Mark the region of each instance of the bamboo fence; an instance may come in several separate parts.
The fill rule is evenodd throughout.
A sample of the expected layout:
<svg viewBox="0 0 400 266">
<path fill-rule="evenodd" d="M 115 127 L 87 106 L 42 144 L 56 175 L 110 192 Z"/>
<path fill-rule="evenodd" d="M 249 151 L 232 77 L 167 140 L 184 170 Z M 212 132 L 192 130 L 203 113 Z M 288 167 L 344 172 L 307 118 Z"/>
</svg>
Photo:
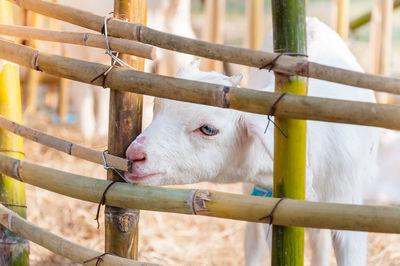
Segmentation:
<svg viewBox="0 0 400 266">
<path fill-rule="evenodd" d="M 366 13 L 350 22 L 350 29 L 353 30 L 354 30 L 366 24 L 370 21 L 372 12 L 370 11 Z M 393 9 L 400 7 L 400 0 L 394 0 L 393 3 Z"/>
<path fill-rule="evenodd" d="M 142 114 L 143 96 L 138 94 L 115 90 L 111 90 L 110 95 L 109 121 L 108 138 L 108 149 L 110 153 L 119 156 L 124 156 L 126 151 L 132 140 L 140 134 L 142 125 Z M 124 208 L 118 208 L 114 206 L 105 206 L 105 251 L 124 257 L 134 259 L 138 259 L 139 218 L 140 214 L 139 210 Z M 114 0 L 114 17 L 122 20 L 146 23 L 147 5 L 147 0 Z M 144 71 L 144 58 L 129 58 L 123 54 L 118 56 L 131 64 L 131 66 L 140 71 Z M 115 181 L 123 181 L 117 173 L 110 169 L 107 171 L 107 179 Z"/>
<path fill-rule="evenodd" d="M 136 185 L 124 183 L 116 183 L 108 191 L 105 201 L 107 205 L 125 208 L 137 209 L 224 218 L 261 223 L 268 223 L 270 219 L 258 220 L 269 213 L 279 199 L 249 196 L 205 190 L 168 188 Z M 314 202 L 297 200 L 285 199 L 279 205 L 274 214 L 273 224 L 279 225 L 346 230 L 354 230 L 387 233 L 400 233 L 400 223 L 396 223 L 400 218 L 400 207 L 358 205 Z M 78 199 L 95 203 L 99 202 L 105 188 L 112 182 L 68 173 L 22 161 L 0 154 L 0 172 L 29 184 L 57 193 Z"/>
<path fill-rule="evenodd" d="M 217 60 L 260 68 L 270 63 L 276 58 L 278 54 L 252 50 L 211 43 L 178 36 L 154 30 L 140 24 L 126 22 L 115 19 L 111 19 L 108 23 L 108 32 L 110 36 L 133 40 L 167 49 Z M 392 78 L 336 68 L 308 61 L 304 59 L 283 55 L 274 63 L 273 71 L 288 75 L 297 75 L 329 81 L 379 91 L 400 94 L 400 79 Z M 101 31 L 104 23 L 104 17 L 85 11 L 48 2 L 41 0 L 8 0 L 22 7 L 44 15 L 58 19 L 97 31 Z"/>
<path fill-rule="evenodd" d="M 69 241 L 51 233 L 31 223 L 24 219 L 14 212 L 1 205 L 0 206 L 0 223 L 8 229 L 41 246 L 57 254 L 67 258 L 74 262 L 86 265 L 98 265 L 96 257 L 101 255 L 101 265 L 105 265 L 122 266 L 126 265 L 139 266 L 149 266 L 154 264 L 135 261 L 108 254 L 102 256 L 102 252 L 92 250 Z M 89 262 L 85 262 L 91 259 L 94 259 Z"/>
<path fill-rule="evenodd" d="M 96 163 L 100 164 L 104 164 L 102 156 L 102 152 L 87 148 L 78 144 L 74 143 L 61 139 L 55 137 L 17 123 L 10 120 L 1 115 L 0 116 L 0 127 L 18 135 L 36 142 L 55 149 L 73 156 L 90 161 Z M 132 162 L 126 159 L 106 153 L 105 154 L 106 161 L 108 165 L 120 170 L 125 171 L 132 172 Z"/>
<path fill-rule="evenodd" d="M 105 86 L 118 90 L 128 91 L 147 95 L 201 104 L 234 109 L 247 112 L 262 114 L 268 114 L 269 110 L 280 94 L 276 93 L 234 87 L 230 88 L 219 85 L 162 76 L 124 69 L 113 69 L 106 77 Z M 288 94 L 280 100 L 275 112 L 275 116 L 280 117 L 323 121 L 373 126 L 400 130 L 400 106 L 357 102 Z M 108 66 L 44 53 L 40 53 L 34 49 L 6 41 L 0 40 L 0 57 L 18 64 L 32 68 L 40 67 L 39 69 L 49 74 L 88 83 L 95 77 L 107 70 Z M 103 81 L 99 79 L 91 83 L 96 85 L 102 85 Z"/>
<path fill-rule="evenodd" d="M 107 46 L 105 36 L 97 34 L 59 31 L 54 30 L 40 29 L 34 27 L 0 24 L 0 35 L 19 37 L 26 39 L 31 39 L 56 42 L 66 43 L 107 49 Z M 120 52 L 152 60 L 156 59 L 156 48 L 149 45 L 123 39 L 112 37 L 108 37 L 109 44 L 111 49 Z"/>
<path fill-rule="evenodd" d="M 305 200 L 306 166 L 306 135 L 307 121 L 295 119 L 276 117 L 275 122 L 282 130 L 286 134 L 274 133 L 273 187 L 273 196 L 279 198 L 287 198 L 299 200 Z M 274 52 L 288 52 L 302 54 L 307 54 L 306 16 L 305 13 L 306 8 L 306 4 L 305 0 L 271 0 L 274 46 Z M 271 265 L 287 265 L 300 266 L 304 264 L 304 228 L 300 227 L 291 227 L 274 225 L 272 232 L 272 240 Z M 306 78 L 298 76 L 286 76 L 275 72 L 275 92 L 286 93 L 292 93 L 298 95 L 307 95 L 307 82 Z M 290 139 L 285 135 L 290 135 Z"/>
</svg>

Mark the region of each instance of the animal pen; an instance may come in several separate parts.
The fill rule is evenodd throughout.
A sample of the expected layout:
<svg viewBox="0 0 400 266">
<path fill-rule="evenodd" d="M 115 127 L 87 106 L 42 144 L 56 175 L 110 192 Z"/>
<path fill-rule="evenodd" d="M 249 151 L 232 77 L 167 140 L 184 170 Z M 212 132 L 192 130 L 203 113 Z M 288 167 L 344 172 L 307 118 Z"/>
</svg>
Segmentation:
<svg viewBox="0 0 400 266">
<path fill-rule="evenodd" d="M 136 70 L 113 68 L 110 72 L 110 66 L 49 54 L 5 40 L 0 40 L 0 58 L 36 70 L 60 77 L 111 88 L 110 120 L 115 127 L 110 127 L 108 153 L 99 152 L 74 143 L 53 137 L 21 125 L 21 114 L 13 110 L 10 114 L 1 109 L 8 104 L 12 106 L 20 103 L 5 103 L 10 87 L 19 88 L 14 84 L 3 85 L 17 75 L 11 63 L 4 64 L 0 74 L 1 128 L 77 157 L 113 168 L 108 170 L 108 181 L 68 173 L 22 161 L 22 143 L 20 138 L 8 146 L 1 141 L 1 149 L 15 158 L 0 153 L 0 171 L 4 176 L 81 200 L 106 204 L 106 253 L 88 249 L 58 237 L 26 221 L 23 213 L 24 198 L 1 198 L 4 203 L 14 212 L 0 205 L 0 223 L 9 230 L 6 234 L 16 237 L 11 231 L 75 262 L 94 266 L 101 258 L 103 264 L 118 265 L 148 265 L 137 260 L 138 221 L 139 209 L 216 217 L 253 222 L 274 223 L 272 265 L 301 265 L 303 261 L 303 227 L 391 233 L 400 233 L 400 209 L 396 207 L 374 206 L 313 202 L 304 201 L 305 151 L 305 120 L 314 120 L 372 126 L 400 130 L 400 106 L 330 99 L 306 96 L 306 78 L 314 78 L 384 92 L 400 94 L 400 80 L 392 78 L 346 70 L 310 62 L 303 56 L 289 56 L 288 52 L 306 55 L 305 42 L 305 1 L 299 0 L 272 1 L 274 16 L 274 29 L 283 27 L 290 30 L 283 34 L 276 30 L 278 40 L 275 44 L 275 54 L 185 38 L 154 30 L 145 26 L 146 1 L 115 1 L 114 19 L 109 19 L 84 11 L 40 0 L 8 0 L 23 8 L 99 32 L 106 31 L 114 49 L 118 44 L 122 52 L 140 49 L 132 54 L 154 59 L 154 50 L 150 45 L 216 60 L 260 68 L 268 66 L 278 74 L 280 85 L 275 93 L 225 86 L 156 75 L 143 72 L 143 59 L 136 59 L 132 64 Z M 116 170 L 131 171 L 131 162 L 122 158 L 128 145 L 140 132 L 141 122 L 142 94 L 266 115 L 274 115 L 286 133 L 302 140 L 292 143 L 279 134 L 275 135 L 276 148 L 289 152 L 274 162 L 274 198 L 256 197 L 206 190 L 165 188 L 134 185 L 113 181 L 122 181 Z M 27 241 L 20 239 L 10 251 L 14 263 L 28 264 Z M 61 38 L 74 39 L 77 44 L 82 37 L 86 46 L 92 39 L 99 47 L 106 48 L 104 37 L 88 34 L 65 37 L 60 34 L 50 39 L 62 42 Z M 299 168 L 303 179 L 284 180 L 285 188 L 278 186 L 281 171 L 291 171 Z M 296 88 L 289 86 L 289 76 L 296 76 Z M 8 32 L 5 25 L 0 25 L 0 33 Z M 124 39 L 136 41 L 147 46 L 125 41 Z M 283 3 L 290 5 L 292 9 L 285 9 Z M 273 220 L 265 215 L 273 212 Z M 18 30 L 14 27 L 11 33 L 17 34 Z M 291 198 L 280 202 L 282 197 Z M 292 43 L 287 48 L 283 43 Z M 276 108 L 272 114 L 267 111 Z M 122 110 L 122 105 L 130 107 Z M 34 31 L 29 30 L 33 37 Z"/>
</svg>

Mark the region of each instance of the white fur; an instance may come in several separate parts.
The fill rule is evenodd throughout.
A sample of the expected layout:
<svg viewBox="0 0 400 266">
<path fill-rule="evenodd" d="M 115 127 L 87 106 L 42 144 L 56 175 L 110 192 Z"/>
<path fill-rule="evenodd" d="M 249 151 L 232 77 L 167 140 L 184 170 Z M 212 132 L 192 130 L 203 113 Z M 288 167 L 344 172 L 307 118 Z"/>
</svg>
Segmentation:
<svg viewBox="0 0 400 266">
<path fill-rule="evenodd" d="M 133 173 L 125 175 L 131 182 L 149 185 L 185 184 L 206 181 L 224 183 L 240 181 L 271 186 L 273 166 L 272 158 L 274 129 L 271 125 L 265 135 L 266 116 L 219 108 L 156 98 L 154 111 L 155 115 L 152 124 L 127 148 L 126 156 L 133 161 Z M 307 185 L 306 190 L 307 200 L 358 204 L 362 203 L 364 184 L 372 181 L 376 171 L 376 155 L 378 144 L 377 128 L 342 124 L 307 121 Z M 308 19 L 308 51 L 311 61 L 358 71 L 363 71 L 345 44 L 335 32 L 317 19 Z M 338 265 L 366 265 L 366 233 L 334 230 L 331 235 Z M 317 80 L 309 79 L 308 95 L 315 96 L 369 102 L 375 102 L 373 93 L 368 90 Z M 262 265 L 266 250 L 263 243 L 265 236 L 257 223 L 247 226 L 246 248 L 247 260 L 250 265 Z M 200 72 L 196 61 L 179 72 L 177 77 L 232 86 L 237 85 L 238 77 L 229 77 L 213 72 Z M 315 230 L 312 238 L 323 242 L 322 246 L 312 242 L 315 255 L 313 259 L 314 265 L 327 265 L 329 256 L 326 233 Z M 249 87 L 269 91 L 273 91 L 273 74 L 263 70 L 252 70 Z M 219 134 L 212 136 L 206 136 L 198 129 L 205 124 L 218 128 Z M 264 43 L 263 50 L 271 46 L 271 34 Z"/>
</svg>

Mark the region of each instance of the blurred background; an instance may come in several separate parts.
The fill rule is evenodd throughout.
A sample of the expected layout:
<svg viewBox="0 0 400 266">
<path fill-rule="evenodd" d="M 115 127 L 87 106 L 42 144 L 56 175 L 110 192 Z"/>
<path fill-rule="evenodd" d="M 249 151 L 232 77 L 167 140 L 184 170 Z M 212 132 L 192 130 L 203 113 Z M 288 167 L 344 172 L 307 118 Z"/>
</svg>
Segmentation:
<svg viewBox="0 0 400 266">
<path fill-rule="evenodd" d="M 23 123 L 52 135 L 100 150 L 107 149 L 108 92 L 104 88 L 86 86 L 27 69 L 21 68 L 21 82 L 23 90 Z M 168 265 L 243 265 L 244 257 L 243 244 L 245 223 L 230 220 L 141 211 L 139 245 L 140 260 Z M 161 30 L 190 37 L 242 47 L 257 49 L 272 25 L 270 1 L 230 0 L 163 0 L 148 0 L 148 26 Z M 372 22 L 351 31 L 346 27 L 342 35 L 366 72 L 400 77 L 400 9 L 384 8 L 385 4 L 393 5 L 392 1 L 380 0 L 350 0 L 347 10 L 347 24 L 373 9 Z M 97 206 L 49 192 L 27 185 L 28 219 L 38 225 L 84 246 L 98 250 L 104 250 L 104 224 L 98 231 L 94 219 Z M 372 191 L 366 199 L 369 204 L 398 205 L 400 184 L 399 172 L 400 136 L 396 131 L 382 130 L 380 156 L 381 171 L 376 192 Z M 24 140 L 25 157 L 28 161 L 69 172 L 106 179 L 106 172 L 101 166 L 66 155 L 28 140 Z M 369 234 L 369 250 L 368 265 L 400 265 L 400 236 L 384 234 Z M 82 47 L 62 45 L 41 41 L 19 40 L 46 52 L 71 56 L 107 64 L 109 59 L 104 56 L 104 51 L 99 49 L 87 49 L 82 56 Z M 193 57 L 174 54 L 158 49 L 158 59 L 154 62 L 146 61 L 146 71 L 173 76 L 181 65 L 192 61 Z M 15 7 L 14 24 L 30 25 L 36 27 L 88 32 L 86 30 L 71 26 L 30 12 L 22 13 Z M 308 0 L 307 15 L 317 17 L 336 30 L 338 21 L 337 2 L 330 0 Z M 31 255 L 32 265 L 72 265 L 69 261 L 46 250 L 31 242 Z M 241 86 L 246 86 L 248 67 L 202 60 L 202 69 L 219 71 L 230 75 L 241 73 L 245 76 Z M 184 187 L 205 188 L 241 194 L 241 184 L 223 185 L 204 183 Z M 112 0 L 103 0 L 87 9 L 102 16 L 112 11 Z M 397 98 L 383 94 L 377 96 L 380 103 L 400 104 Z M 145 124 L 150 122 L 152 98 L 145 99 Z M 310 256 L 306 240 L 305 265 L 310 265 Z M 84 9 L 88 1 L 80 1 L 78 7 Z M 63 4 L 74 5 L 74 1 L 64 0 Z M 251 3 L 260 5 L 251 12 Z M 251 24 L 251 18 L 262 22 L 257 24 Z M 332 251 L 331 264 L 336 265 Z M 387 17 L 390 25 L 384 24 Z"/>
</svg>

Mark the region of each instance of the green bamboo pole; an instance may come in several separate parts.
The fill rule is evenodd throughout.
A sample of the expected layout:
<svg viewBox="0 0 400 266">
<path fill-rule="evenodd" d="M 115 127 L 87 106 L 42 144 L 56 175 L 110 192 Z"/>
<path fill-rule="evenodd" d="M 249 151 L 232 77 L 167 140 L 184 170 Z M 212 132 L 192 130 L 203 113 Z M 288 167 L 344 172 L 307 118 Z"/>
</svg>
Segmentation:
<svg viewBox="0 0 400 266">
<path fill-rule="evenodd" d="M 251 222 L 268 223 L 268 218 L 260 221 L 259 218 L 270 212 L 278 200 L 277 198 L 266 198 L 219 192 L 210 190 L 183 189 L 136 185 L 121 183 L 116 183 L 107 191 L 106 204 L 112 206 L 126 208 L 195 215 L 224 218 Z M 329 203 L 287 199 L 282 201 L 274 213 L 273 223 L 279 225 L 344 230 L 363 231 L 400 234 L 400 207 L 386 206 L 375 206 Z M 93 178 L 69 173 L 18 160 L 0 153 L 0 172 L 29 184 L 57 193 L 74 198 L 98 204 L 105 188 L 109 185 L 111 181 Z"/>
<path fill-rule="evenodd" d="M 262 67 L 274 60 L 278 54 L 259 51 L 206 42 L 187 38 L 158 31 L 142 25 L 118 20 L 109 20 L 109 32 L 110 36 L 133 40 L 163 48 L 212 59 L 254 67 Z M 342 69 L 311 62 L 303 58 L 299 58 L 288 56 L 281 56 L 275 63 L 273 71 L 288 75 L 298 75 L 369 89 L 393 93 L 400 93 L 400 79 L 368 74 L 359 72 Z M 47 16 L 58 19 L 97 31 L 101 31 L 104 21 L 104 17 L 85 11 L 48 2 L 41 0 L 8 0 L 20 6 Z"/>
<path fill-rule="evenodd" d="M 22 123 L 21 96 L 21 90 L 19 80 L 19 67 L 7 61 L 0 60 L 0 114 L 10 119 Z M 9 230 L 4 226 L 0 226 L 0 257 L 3 258 L 2 263 L 9 265 L 29 265 L 29 242 L 19 235 Z M 26 218 L 25 199 L 25 184 L 18 181 L 6 175 L 0 175 L 0 202 L 23 217 Z M 0 129 L 0 152 L 19 159 L 23 159 L 23 139 L 7 131 Z M 8 23 L 12 23 L 12 5 L 4 0 L 0 0 L 0 22 Z"/>
<path fill-rule="evenodd" d="M 108 139 L 108 151 L 112 154 L 123 158 L 126 150 L 130 143 L 136 136 L 140 134 L 142 125 L 142 110 L 143 96 L 127 92 L 112 90 L 110 96 L 109 134 Z M 106 206 L 105 211 L 105 251 L 124 257 L 134 259 L 138 259 L 138 244 L 139 210 Z M 126 21 L 133 21 L 139 23 L 146 24 L 147 0 L 114 0 L 114 17 Z M 144 71 L 144 59 L 140 58 L 136 58 L 132 60 L 131 64 L 136 70 Z M 122 181 L 120 176 L 112 170 L 108 169 L 107 179 Z M 121 54 L 122 59 L 126 61 L 130 58 Z"/>
<path fill-rule="evenodd" d="M 283 135 L 277 128 L 274 133 L 274 180 L 273 193 L 274 197 L 282 197 L 301 200 L 305 200 L 305 179 L 306 157 L 306 121 L 287 118 L 282 118 L 276 117 L 275 122 L 288 136 Z M 274 44 L 274 52 L 279 53 L 289 52 L 307 54 L 306 41 L 305 0 L 272 0 L 272 7 L 273 28 Z M 304 239 L 304 228 L 296 227 L 286 227 L 274 225 L 272 233 L 272 265 L 303 265 Z M 307 95 L 307 82 L 305 78 L 297 76 L 288 76 L 275 73 L 275 92 L 289 92 L 294 94 Z"/>
<path fill-rule="evenodd" d="M 370 21 L 371 17 L 371 11 L 368 11 L 368 12 L 364 14 L 350 22 L 350 29 L 353 30 L 354 30 L 366 24 Z M 400 7 L 400 0 L 394 0 L 393 5 L 393 9 Z"/>
</svg>

